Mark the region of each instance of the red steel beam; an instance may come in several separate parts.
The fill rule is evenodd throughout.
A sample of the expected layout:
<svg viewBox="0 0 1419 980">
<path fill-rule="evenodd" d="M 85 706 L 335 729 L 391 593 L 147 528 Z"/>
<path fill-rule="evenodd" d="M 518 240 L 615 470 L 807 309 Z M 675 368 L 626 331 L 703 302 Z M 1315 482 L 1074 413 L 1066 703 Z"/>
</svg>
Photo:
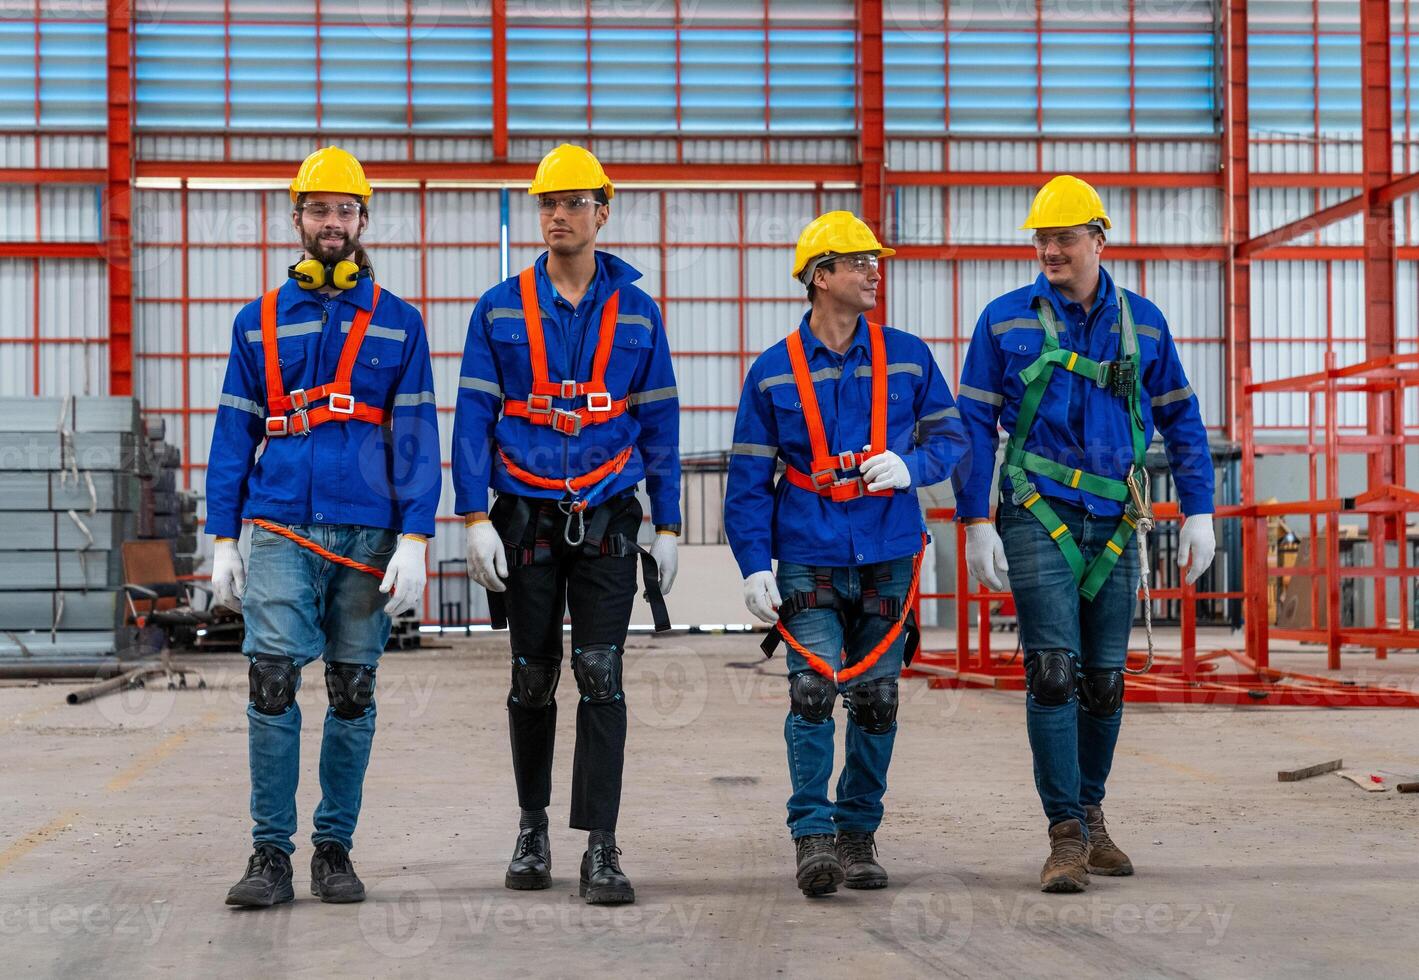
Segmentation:
<svg viewBox="0 0 1419 980">
<path fill-rule="evenodd" d="M 885 210 L 885 158 L 883 18 L 883 0 L 858 0 L 859 127 L 860 131 L 859 149 L 861 204 L 862 218 L 879 237 L 885 237 L 883 222 Z M 879 284 L 876 313 L 879 320 L 885 320 L 887 313 L 887 292 L 885 279 Z"/>
<path fill-rule="evenodd" d="M 1035 188 L 1042 186 L 1046 178 L 1037 172 L 949 171 L 898 171 L 888 170 L 886 176 L 887 183 L 892 186 L 1021 186 Z M 1147 172 L 1109 171 L 1105 172 L 1079 172 L 1075 175 L 1097 187 L 1162 188 L 1211 187 L 1220 189 L 1223 185 L 1223 175 L 1215 172 Z"/>
<path fill-rule="evenodd" d="M 1390 209 L 1395 201 L 1408 194 L 1419 192 L 1419 173 L 1392 180 L 1387 167 L 1382 179 L 1375 175 L 1378 182 L 1361 193 L 1317 212 L 1240 243 L 1236 246 L 1239 259 L 1259 257 L 1274 258 L 1274 252 L 1282 243 L 1311 234 L 1329 225 L 1361 212 L 1366 212 L 1366 248 L 1373 244 L 1394 249 L 1393 218 Z M 1373 211 L 1386 215 L 1390 231 L 1387 238 L 1377 239 L 1372 236 L 1369 216 Z M 1387 276 L 1391 286 L 1387 294 L 1392 299 L 1393 267 Z M 1370 280 L 1366 279 L 1366 292 L 1371 293 Z M 1369 359 L 1383 354 L 1366 354 Z M 1382 220 L 1376 231 L 1385 226 Z M 1316 186 L 1308 183 L 1296 186 Z"/>
<path fill-rule="evenodd" d="M 1029 245 L 991 244 L 944 244 L 940 245 L 895 245 L 897 259 L 985 261 L 1002 260 L 1035 261 L 1037 257 L 1035 249 Z M 1176 244 L 1154 245 L 1111 244 L 1106 247 L 1107 256 L 1114 259 L 1140 261 L 1225 261 L 1228 257 L 1228 249 L 1222 245 L 1196 245 Z"/>
<path fill-rule="evenodd" d="M 37 242 L 0 242 L 0 258 L 63 259 L 92 259 L 103 258 L 107 254 L 102 243 L 86 242 Z"/>
<path fill-rule="evenodd" d="M 131 0 L 107 0 L 107 167 L 104 203 L 105 226 L 103 230 L 108 272 L 109 368 L 108 388 L 111 395 L 129 395 L 133 394 L 132 345 L 133 317 L 131 251 L 132 182 L 133 178 L 132 142 Z"/>
<path fill-rule="evenodd" d="M 101 185 L 108 179 L 108 172 L 103 169 L 58 168 L 0 168 L 0 184 L 40 184 Z"/>
<path fill-rule="evenodd" d="M 697 164 L 690 168 L 677 164 L 618 164 L 616 171 L 617 181 L 676 184 L 688 182 L 710 184 L 733 183 L 837 183 L 856 186 L 862 174 L 858 165 L 780 164 Z M 534 174 L 536 163 L 462 163 L 390 161 L 371 161 L 363 165 L 367 176 L 374 181 L 476 181 L 528 183 Z M 258 180 L 286 183 L 298 161 L 137 161 L 137 178 Z"/>
</svg>

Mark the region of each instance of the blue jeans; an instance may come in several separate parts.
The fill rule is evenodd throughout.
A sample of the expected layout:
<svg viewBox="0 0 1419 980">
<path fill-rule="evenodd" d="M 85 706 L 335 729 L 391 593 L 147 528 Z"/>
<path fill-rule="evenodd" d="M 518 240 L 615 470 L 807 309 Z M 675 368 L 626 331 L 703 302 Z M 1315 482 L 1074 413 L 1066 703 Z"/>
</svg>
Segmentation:
<svg viewBox="0 0 1419 980">
<path fill-rule="evenodd" d="M 247 590 L 242 601 L 245 624 L 244 654 L 286 656 L 300 669 L 315 659 L 375 667 L 388 639 L 392 623 L 382 608 L 389 598 L 379 593 L 379 578 L 333 563 L 272 532 L 253 526 Z M 282 715 L 266 715 L 247 705 L 254 843 L 274 845 L 291 854 L 297 825 L 295 800 L 299 774 L 301 711 L 294 701 Z M 376 712 L 373 700 L 363 716 L 345 720 L 326 708 L 319 769 L 322 798 L 315 812 L 313 842 L 334 841 L 350 849 L 361 804 L 363 782 L 375 730 Z M 350 525 L 289 525 L 291 530 L 333 552 L 376 567 L 387 567 L 398 536 L 391 530 Z"/>
<path fill-rule="evenodd" d="M 1009 565 L 1009 575 L 1027 667 L 1035 651 L 1058 649 L 1070 651 L 1077 671 L 1123 670 L 1136 604 L 1140 569 L 1136 540 L 1131 540 L 1092 602 L 1081 598 L 1065 557 L 1039 520 L 1005 496 L 998 510 L 999 529 Z M 1084 823 L 1084 806 L 1101 805 L 1122 719 L 1122 705 L 1111 717 L 1101 718 L 1081 709 L 1076 695 L 1061 705 L 1043 706 L 1027 693 L 1027 731 L 1033 755 L 1036 786 L 1050 826 L 1072 818 Z M 1093 560 L 1113 534 L 1119 519 L 1093 517 L 1087 510 L 1050 499 L 1050 505 L 1069 528 L 1087 563 Z"/>
<path fill-rule="evenodd" d="M 820 722 L 811 722 L 789 711 L 784 729 L 793 794 L 789 798 L 787 823 L 794 839 L 811 834 L 833 834 L 835 829 L 874 832 L 881 823 L 887 774 L 896 734 L 896 723 L 884 734 L 871 734 L 861 729 L 849 714 L 847 725 L 844 766 L 837 784 L 835 805 L 826 795 L 833 767 L 835 726 L 831 716 Z M 835 609 L 809 609 L 798 612 L 787 625 L 796 640 L 839 670 L 861 661 L 888 632 L 892 621 L 875 615 L 849 617 L 847 628 Z M 913 560 L 909 557 L 874 565 L 830 568 L 832 585 L 839 602 L 850 609 L 861 599 L 863 572 L 872 571 L 878 593 L 885 598 L 904 599 L 909 589 Z M 840 695 L 867 681 L 900 675 L 905 644 L 904 632 L 897 637 L 872 668 L 837 688 Z M 815 590 L 815 567 L 780 561 L 776 575 L 780 595 L 786 600 L 793 593 Z M 812 668 L 801 654 L 785 644 L 789 679 Z M 838 662 L 846 648 L 846 663 Z"/>
</svg>

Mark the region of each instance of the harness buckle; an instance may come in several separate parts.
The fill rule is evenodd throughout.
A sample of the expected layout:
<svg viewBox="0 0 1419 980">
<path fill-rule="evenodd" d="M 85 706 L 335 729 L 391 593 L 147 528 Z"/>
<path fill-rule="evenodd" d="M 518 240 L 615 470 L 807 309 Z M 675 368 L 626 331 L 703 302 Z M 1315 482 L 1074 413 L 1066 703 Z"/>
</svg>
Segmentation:
<svg viewBox="0 0 1419 980">
<path fill-rule="evenodd" d="M 609 391 L 586 392 L 586 405 L 587 411 L 597 413 L 606 413 L 611 412 L 613 401 Z"/>
<path fill-rule="evenodd" d="M 837 469 L 842 470 L 849 470 L 857 468 L 858 464 L 857 453 L 850 451 L 844 451 L 837 454 L 838 465 Z"/>
<path fill-rule="evenodd" d="M 265 434 L 267 438 L 275 438 L 289 435 L 288 421 L 285 415 L 267 417 L 265 421 Z"/>
<path fill-rule="evenodd" d="M 289 416 L 291 421 L 290 430 L 291 433 L 303 436 L 309 436 L 312 427 L 309 420 L 308 410 L 304 409 L 300 409 Z"/>
<path fill-rule="evenodd" d="M 1102 389 L 1109 387 L 1112 381 L 1114 366 L 1116 362 L 1112 361 L 1100 362 L 1099 371 L 1095 378 L 1095 383 L 1097 388 Z"/>
<path fill-rule="evenodd" d="M 815 486 L 822 488 L 832 486 L 839 482 L 836 469 L 830 468 L 810 473 L 810 478 Z"/>
<path fill-rule="evenodd" d="M 579 435 L 583 422 L 582 417 L 575 412 L 558 408 L 550 410 L 550 426 L 558 432 L 566 436 L 574 436 Z"/>
<path fill-rule="evenodd" d="M 353 394 L 331 393 L 328 398 L 329 409 L 332 414 L 349 416 L 353 415 L 356 403 Z"/>
<path fill-rule="evenodd" d="M 529 417 L 550 415 L 553 411 L 552 396 L 535 394 L 529 394 L 526 403 Z"/>
<path fill-rule="evenodd" d="M 573 379 L 563 379 L 558 383 L 560 386 L 560 397 L 567 399 L 571 399 L 577 397 L 577 389 L 578 383 Z"/>
<path fill-rule="evenodd" d="M 1023 487 L 1012 492 L 1012 503 L 1016 506 L 1023 506 L 1026 500 L 1031 499 L 1037 492 L 1033 482 L 1026 482 Z"/>
<path fill-rule="evenodd" d="M 291 391 L 288 396 L 294 409 L 305 409 L 309 404 L 306 390 L 302 388 Z"/>
</svg>

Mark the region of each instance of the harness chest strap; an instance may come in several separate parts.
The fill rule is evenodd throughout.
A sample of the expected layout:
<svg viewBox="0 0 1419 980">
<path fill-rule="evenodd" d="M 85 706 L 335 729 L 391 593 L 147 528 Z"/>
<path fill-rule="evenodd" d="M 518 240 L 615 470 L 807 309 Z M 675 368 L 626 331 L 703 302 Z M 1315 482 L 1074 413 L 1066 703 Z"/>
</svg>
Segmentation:
<svg viewBox="0 0 1419 980">
<path fill-rule="evenodd" d="M 591 378 L 585 382 L 568 379 L 556 383 L 549 380 L 545 341 L 537 298 L 535 270 L 530 266 L 519 275 L 519 287 L 528 340 L 529 357 L 533 380 L 528 400 L 504 400 L 503 413 L 508 416 L 526 418 L 531 424 L 549 426 L 565 435 L 577 435 L 583 425 L 603 423 L 626 412 L 627 400 L 613 400 L 604 380 L 611 355 L 619 312 L 619 291 L 613 292 L 603 305 L 598 340 L 593 359 Z M 571 399 L 586 398 L 586 406 L 574 409 L 563 409 L 553 406 L 556 398 Z"/>
<path fill-rule="evenodd" d="M 893 496 L 894 490 L 868 491 L 860 477 L 850 479 L 842 477 L 841 473 L 856 469 L 868 459 L 885 451 L 887 443 L 887 358 L 882 325 L 868 321 L 871 350 L 871 403 L 870 448 L 865 452 L 844 451 L 837 454 L 830 453 L 821 413 L 800 332 L 796 330 L 788 335 L 786 345 L 809 439 L 812 473 L 806 473 L 790 465 L 786 466 L 785 478 L 793 485 L 841 503 L 862 496 Z"/>
<path fill-rule="evenodd" d="M 381 294 L 381 287 L 374 283 L 370 307 L 357 312 L 342 348 L 334 380 L 314 388 L 293 390 L 289 395 L 285 392 L 278 349 L 276 308 L 279 288 L 263 294 L 261 305 L 261 329 L 267 398 L 268 416 L 265 421 L 265 434 L 268 439 L 306 433 L 324 422 L 356 420 L 377 425 L 384 423 L 384 410 L 355 400 L 352 393 L 351 381 L 354 365 Z M 326 398 L 328 404 L 311 407 L 311 403 Z"/>
</svg>

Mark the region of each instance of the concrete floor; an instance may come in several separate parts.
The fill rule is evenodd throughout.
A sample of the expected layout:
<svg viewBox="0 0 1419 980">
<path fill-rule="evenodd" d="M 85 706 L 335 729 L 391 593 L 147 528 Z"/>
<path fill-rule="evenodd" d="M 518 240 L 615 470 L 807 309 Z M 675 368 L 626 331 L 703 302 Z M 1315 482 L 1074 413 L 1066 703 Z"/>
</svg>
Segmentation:
<svg viewBox="0 0 1419 980">
<path fill-rule="evenodd" d="M 624 670 L 632 721 L 620 841 L 640 901 L 618 909 L 590 909 L 576 898 L 576 866 L 584 839 L 565 827 L 573 712 L 566 676 L 553 808 L 554 889 L 514 894 L 501 886 L 517 823 L 505 728 L 505 638 L 486 636 L 386 659 L 380 673 L 379 728 L 354 859 L 372 895 L 362 906 L 323 906 L 306 892 L 309 849 L 304 830 L 296 858 L 297 902 L 268 911 L 235 912 L 221 901 L 248 856 L 243 660 L 205 660 L 209 690 L 149 691 L 68 708 L 62 686 L 0 688 L 0 934 L 7 975 L 420 976 L 434 975 L 877 976 L 1265 977 L 1419 975 L 1411 947 L 1415 927 L 1419 796 L 1364 792 L 1334 775 L 1281 785 L 1275 771 L 1340 756 L 1358 769 L 1419 770 L 1419 728 L 1411 711 L 1129 707 L 1107 806 L 1115 836 L 1140 869 L 1133 879 L 1096 879 L 1083 896 L 1045 896 L 1036 889 L 1047 838 L 1031 779 L 1021 694 L 929 690 L 921 680 L 907 681 L 881 849 L 891 888 L 807 901 L 795 889 L 783 810 L 787 783 L 781 728 L 786 699 L 781 658 L 764 664 L 745 636 L 633 637 Z M 314 773 L 324 689 L 313 666 L 301 699 L 308 723 L 299 811 L 307 823 L 318 791 Z M 1413 688 L 1419 669 L 1412 654 L 1380 665 L 1388 682 Z M 1319 673 L 1317 655 L 1289 658 Z"/>
</svg>

